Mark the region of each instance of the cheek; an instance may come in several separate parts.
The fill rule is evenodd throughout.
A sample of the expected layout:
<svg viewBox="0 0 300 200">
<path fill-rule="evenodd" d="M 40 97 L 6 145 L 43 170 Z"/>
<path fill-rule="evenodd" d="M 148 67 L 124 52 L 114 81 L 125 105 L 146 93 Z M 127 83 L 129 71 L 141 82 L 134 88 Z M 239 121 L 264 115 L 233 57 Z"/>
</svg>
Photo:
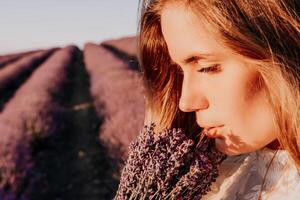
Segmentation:
<svg viewBox="0 0 300 200">
<path fill-rule="evenodd" d="M 274 122 L 273 121 L 273 113 L 270 107 L 265 94 L 261 87 L 261 83 L 257 81 L 257 76 L 251 76 L 247 75 L 232 80 L 230 84 L 224 84 L 223 87 L 224 94 L 223 95 L 223 100 L 220 106 L 223 113 L 224 121 L 226 128 L 223 132 L 224 138 L 215 142 L 221 148 L 227 151 L 228 154 L 235 154 L 243 152 L 248 152 L 256 150 L 266 145 L 276 138 Z"/>
<path fill-rule="evenodd" d="M 244 87 L 240 92 L 242 96 L 240 104 L 237 102 L 238 105 L 241 105 L 240 110 L 239 108 L 235 116 L 240 116 L 239 119 L 236 119 L 237 125 L 240 129 L 242 135 L 250 144 L 250 142 L 259 144 L 263 142 L 267 142 L 271 135 L 274 134 L 274 130 L 273 113 L 270 105 L 267 98 L 266 94 L 258 80 L 258 76 L 248 76 L 250 77 L 247 82 L 245 82 Z M 242 126 L 238 126 L 239 123 Z"/>
<path fill-rule="evenodd" d="M 243 122 L 247 121 L 248 115 L 249 110 L 252 110 L 256 103 L 257 99 L 257 94 L 253 93 L 253 87 L 249 79 L 249 75 L 242 71 L 237 71 L 233 72 L 228 72 L 224 75 L 219 83 L 220 92 L 216 94 L 216 98 L 217 110 L 221 111 L 223 115 L 224 119 L 224 123 L 233 127 L 239 127 L 243 125 Z"/>
<path fill-rule="evenodd" d="M 240 81 L 233 84 L 228 102 L 229 106 L 227 107 L 231 110 L 227 110 L 229 114 L 228 119 L 230 119 L 233 127 L 237 128 L 239 132 L 244 131 L 245 133 L 250 132 L 254 133 L 254 130 L 257 125 L 257 123 L 262 117 L 262 115 L 265 111 L 267 105 L 265 101 L 265 97 L 261 90 L 258 90 L 257 85 L 253 81 L 257 79 L 249 79 L 248 80 L 249 76 L 244 76 Z M 265 116 L 264 121 L 269 117 Z M 245 135 L 250 136 L 251 135 Z"/>
</svg>

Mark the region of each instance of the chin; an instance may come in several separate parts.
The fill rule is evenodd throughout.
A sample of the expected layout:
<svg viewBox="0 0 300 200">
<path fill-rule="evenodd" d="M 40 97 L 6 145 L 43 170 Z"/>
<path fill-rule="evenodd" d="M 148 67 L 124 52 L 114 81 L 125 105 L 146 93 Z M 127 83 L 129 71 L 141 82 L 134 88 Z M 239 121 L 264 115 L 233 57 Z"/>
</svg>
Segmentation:
<svg viewBox="0 0 300 200">
<path fill-rule="evenodd" d="M 217 150 L 229 156 L 233 156 L 238 155 L 245 153 L 246 152 L 244 152 L 239 149 L 238 150 L 230 147 L 226 145 L 224 139 L 216 138 L 215 141 L 215 145 Z"/>
</svg>

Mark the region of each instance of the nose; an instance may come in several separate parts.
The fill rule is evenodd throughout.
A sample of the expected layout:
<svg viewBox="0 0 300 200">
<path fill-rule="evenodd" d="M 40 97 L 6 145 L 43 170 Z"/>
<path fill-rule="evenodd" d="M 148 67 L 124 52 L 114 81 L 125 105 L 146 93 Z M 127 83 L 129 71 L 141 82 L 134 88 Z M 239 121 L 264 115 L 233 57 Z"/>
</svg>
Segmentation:
<svg viewBox="0 0 300 200">
<path fill-rule="evenodd" d="M 181 95 L 179 102 L 179 109 L 183 112 L 194 112 L 194 111 L 208 108 L 209 104 L 209 103 L 203 92 L 201 90 L 199 86 L 193 81 L 189 79 L 185 78 L 184 79 L 182 84 Z"/>
</svg>

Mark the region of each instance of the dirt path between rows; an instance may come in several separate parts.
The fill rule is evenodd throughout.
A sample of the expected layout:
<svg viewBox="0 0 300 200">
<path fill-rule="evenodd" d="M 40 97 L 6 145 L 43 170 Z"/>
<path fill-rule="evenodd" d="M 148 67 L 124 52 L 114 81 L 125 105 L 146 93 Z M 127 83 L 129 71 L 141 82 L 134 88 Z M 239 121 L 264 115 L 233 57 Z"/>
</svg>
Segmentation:
<svg viewBox="0 0 300 200">
<path fill-rule="evenodd" d="M 71 81 L 65 90 L 62 102 L 67 102 L 65 107 L 69 108 L 65 118 L 64 127 L 63 131 L 45 140 L 36 143 L 34 149 L 34 158 L 36 165 L 36 170 L 44 181 L 37 186 L 31 198 L 35 200 L 101 200 L 112 199 L 116 191 L 119 182 L 118 178 L 114 175 L 116 168 L 113 160 L 109 156 L 106 150 L 99 142 L 98 130 L 103 120 L 98 117 L 93 106 L 92 99 L 89 92 L 89 78 L 84 68 L 82 52 L 78 52 L 77 58 L 71 72 Z"/>
</svg>

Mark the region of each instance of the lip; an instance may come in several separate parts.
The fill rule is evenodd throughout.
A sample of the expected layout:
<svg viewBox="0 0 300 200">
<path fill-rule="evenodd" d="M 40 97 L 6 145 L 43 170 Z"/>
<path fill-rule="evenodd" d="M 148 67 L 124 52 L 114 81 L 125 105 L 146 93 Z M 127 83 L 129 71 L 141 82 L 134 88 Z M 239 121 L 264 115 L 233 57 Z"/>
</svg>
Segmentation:
<svg viewBox="0 0 300 200">
<path fill-rule="evenodd" d="M 214 128 L 217 128 L 225 126 L 223 125 L 218 125 L 214 126 L 200 126 L 204 128 L 202 129 L 208 130 L 208 131 Z"/>
</svg>

